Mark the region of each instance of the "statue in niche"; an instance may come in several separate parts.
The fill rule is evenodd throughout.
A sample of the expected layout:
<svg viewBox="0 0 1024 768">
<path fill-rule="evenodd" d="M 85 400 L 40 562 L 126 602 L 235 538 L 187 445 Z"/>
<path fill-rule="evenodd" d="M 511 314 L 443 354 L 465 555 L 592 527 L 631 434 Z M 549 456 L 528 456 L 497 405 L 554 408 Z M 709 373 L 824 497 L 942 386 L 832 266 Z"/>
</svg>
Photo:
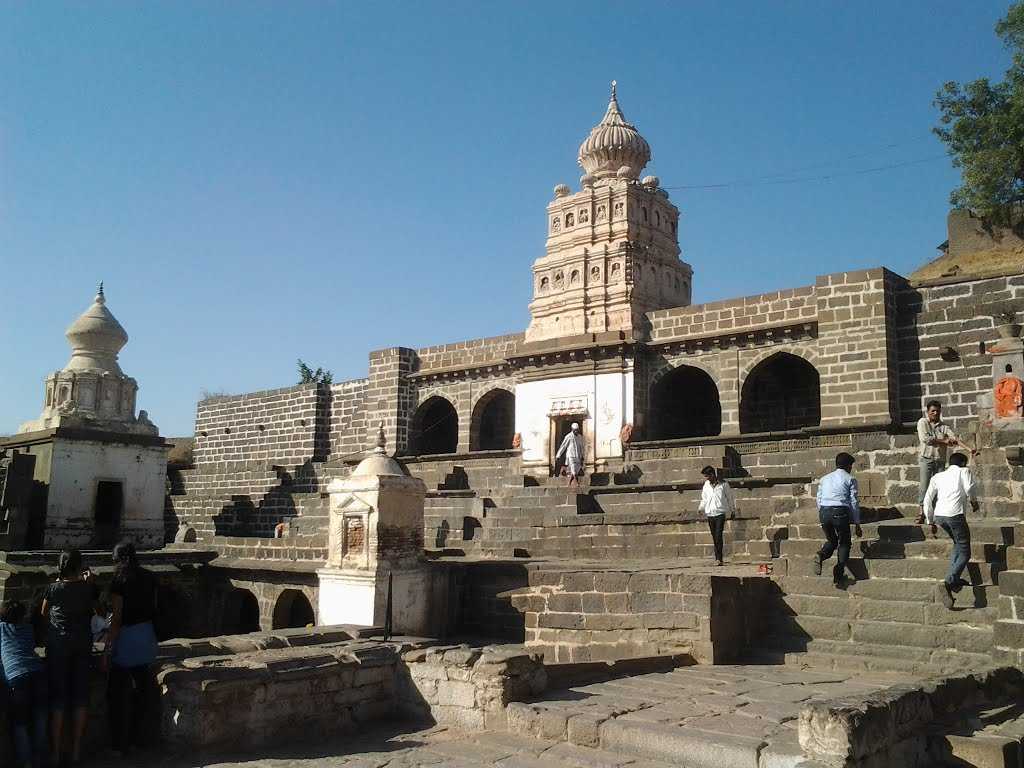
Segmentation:
<svg viewBox="0 0 1024 768">
<path fill-rule="evenodd" d="M 566 228 L 573 227 L 575 222 L 573 213 L 569 213 L 565 215 L 565 224 Z"/>
<path fill-rule="evenodd" d="M 574 285 L 578 283 L 580 279 L 580 274 L 578 270 L 572 270 L 570 277 L 570 285 Z"/>
<path fill-rule="evenodd" d="M 1023 389 L 1021 379 L 1012 376 L 1008 376 L 1000 380 L 995 388 L 994 396 L 996 416 L 1000 418 L 1013 418 L 1021 415 L 1022 395 Z"/>
<path fill-rule="evenodd" d="M 591 276 L 592 280 L 596 281 L 600 281 L 601 272 L 600 267 L 594 265 L 591 269 Z"/>
<path fill-rule="evenodd" d="M 538 290 L 542 293 L 547 291 L 549 288 L 549 280 L 546 276 L 541 278 L 539 282 L 539 286 Z"/>
<path fill-rule="evenodd" d="M 617 280 L 620 276 L 621 268 L 620 264 L 616 262 L 611 265 L 611 278 L 613 281 Z"/>
<path fill-rule="evenodd" d="M 555 274 L 554 278 L 555 288 L 561 288 L 564 281 L 564 274 L 560 271 Z"/>
<path fill-rule="evenodd" d="M 607 217 L 607 211 L 605 205 L 599 205 L 596 211 L 595 221 L 600 222 L 604 221 Z"/>
<path fill-rule="evenodd" d="M 614 209 L 613 209 L 615 217 L 620 217 L 623 215 L 624 207 L 622 202 L 618 202 L 614 204 Z"/>
<path fill-rule="evenodd" d="M 578 214 L 578 219 L 580 224 L 587 223 L 589 220 L 589 215 L 587 210 L 581 209 Z"/>
<path fill-rule="evenodd" d="M 561 223 L 559 217 L 553 217 L 551 224 L 551 231 L 556 233 L 560 231 L 561 227 Z"/>
</svg>

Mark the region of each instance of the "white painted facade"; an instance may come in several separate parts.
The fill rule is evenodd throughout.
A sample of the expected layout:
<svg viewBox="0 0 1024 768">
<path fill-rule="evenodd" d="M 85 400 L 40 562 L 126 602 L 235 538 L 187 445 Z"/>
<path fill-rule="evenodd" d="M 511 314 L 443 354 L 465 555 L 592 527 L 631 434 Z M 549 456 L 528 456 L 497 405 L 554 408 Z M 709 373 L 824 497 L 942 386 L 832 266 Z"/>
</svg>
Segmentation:
<svg viewBox="0 0 1024 768">
<path fill-rule="evenodd" d="M 626 371 L 525 382 L 516 385 L 515 430 L 522 436 L 522 466 L 538 471 L 548 468 L 553 458 L 552 447 L 556 418 L 570 417 L 579 422 L 586 444 L 586 463 L 589 468 L 602 467 L 609 459 L 622 457 L 621 430 L 624 425 L 633 423 L 633 391 L 634 375 L 632 369 Z"/>
<path fill-rule="evenodd" d="M 166 488 L 166 448 L 57 437 L 54 441 L 48 495 L 45 540 L 47 549 L 67 546 L 86 547 L 94 541 L 94 511 L 98 486 L 101 481 L 121 482 L 123 505 L 120 515 L 120 538 L 131 538 L 139 547 L 159 547 L 164 543 L 163 511 Z"/>
</svg>

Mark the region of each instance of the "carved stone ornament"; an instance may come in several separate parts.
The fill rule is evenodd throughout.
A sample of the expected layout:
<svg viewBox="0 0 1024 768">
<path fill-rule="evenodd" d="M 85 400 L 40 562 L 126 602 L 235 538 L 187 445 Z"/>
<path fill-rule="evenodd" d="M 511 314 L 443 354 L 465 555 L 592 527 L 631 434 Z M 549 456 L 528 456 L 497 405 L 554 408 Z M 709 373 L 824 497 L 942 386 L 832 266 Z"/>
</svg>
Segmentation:
<svg viewBox="0 0 1024 768">
<path fill-rule="evenodd" d="M 511 445 L 513 449 L 520 449 L 522 445 L 522 437 L 521 433 L 517 432 L 513 436 Z"/>
</svg>

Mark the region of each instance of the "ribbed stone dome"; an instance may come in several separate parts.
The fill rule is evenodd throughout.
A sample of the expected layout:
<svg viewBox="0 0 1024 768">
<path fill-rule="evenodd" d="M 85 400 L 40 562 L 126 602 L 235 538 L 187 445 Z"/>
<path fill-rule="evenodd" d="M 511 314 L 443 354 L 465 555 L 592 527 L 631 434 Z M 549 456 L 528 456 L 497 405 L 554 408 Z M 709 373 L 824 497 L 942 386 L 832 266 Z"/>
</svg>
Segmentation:
<svg viewBox="0 0 1024 768">
<path fill-rule="evenodd" d="M 107 308 L 101 283 L 92 305 L 70 325 L 65 334 L 72 349 L 72 356 L 64 370 L 97 371 L 121 374 L 117 359 L 118 354 L 128 341 L 128 334 Z"/>
<path fill-rule="evenodd" d="M 587 174 L 600 178 L 614 177 L 623 166 L 629 166 L 628 178 L 637 178 L 651 158 L 650 146 L 633 125 L 627 122 L 617 102 L 616 84 L 613 80 L 610 100 L 606 113 L 598 125 L 594 127 L 579 149 L 578 164 L 583 167 Z"/>
</svg>

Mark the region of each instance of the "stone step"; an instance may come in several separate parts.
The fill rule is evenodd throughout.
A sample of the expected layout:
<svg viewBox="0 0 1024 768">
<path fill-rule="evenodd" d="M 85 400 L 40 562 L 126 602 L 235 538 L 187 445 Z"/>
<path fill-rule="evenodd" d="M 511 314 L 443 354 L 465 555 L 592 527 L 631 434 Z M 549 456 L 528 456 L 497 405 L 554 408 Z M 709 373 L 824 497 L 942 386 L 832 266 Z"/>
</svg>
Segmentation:
<svg viewBox="0 0 1024 768">
<path fill-rule="evenodd" d="M 867 672 L 899 672 L 917 676 L 927 676 L 960 672 L 968 668 L 991 665 L 991 656 L 947 651 L 936 651 L 929 653 L 927 661 L 891 656 L 892 647 L 872 646 L 861 643 L 832 643 L 825 641 L 813 641 L 808 647 L 776 648 L 762 648 L 751 651 L 747 657 L 747 662 L 767 665 L 782 664 L 804 668 L 841 670 Z"/>
<path fill-rule="evenodd" d="M 998 606 L 994 603 L 988 605 L 985 591 L 976 596 L 971 590 L 962 590 L 956 597 L 955 610 L 950 611 L 938 602 L 879 600 L 848 594 L 842 590 L 832 590 L 835 596 L 792 594 L 782 596 L 781 600 L 785 607 L 777 608 L 781 612 L 788 611 L 798 616 L 843 618 L 849 620 L 859 619 L 931 626 L 944 626 L 954 624 L 981 626 L 993 626 L 998 617 Z"/>
<path fill-rule="evenodd" d="M 877 578 L 858 581 L 847 586 L 841 591 L 850 596 L 857 596 L 875 600 L 938 603 L 938 580 L 885 579 Z M 786 575 L 772 577 L 785 594 L 816 595 L 834 597 L 839 591 L 833 585 L 829 574 L 825 573 L 819 578 L 811 574 L 795 573 L 792 569 Z M 999 588 L 989 583 L 975 586 L 970 589 L 975 605 L 994 606 L 999 593 Z M 966 588 L 957 597 L 967 603 Z"/>
<path fill-rule="evenodd" d="M 795 644 L 812 640 L 827 640 L 903 648 L 944 649 L 970 653 L 986 654 L 992 652 L 993 626 L 975 626 L 964 624 L 952 624 L 940 626 L 815 616 L 773 614 L 767 618 L 770 637 L 791 638 Z"/>
<path fill-rule="evenodd" d="M 919 525 L 911 518 L 901 518 L 862 524 L 864 538 L 898 542 L 918 542 L 932 539 L 929 527 L 925 524 Z M 1017 521 L 1002 519 L 970 519 L 972 540 L 988 543 L 1013 545 L 1013 527 Z M 816 517 L 812 522 L 787 525 L 790 539 L 820 539 L 823 533 Z M 939 536 L 944 538 L 944 534 L 940 529 Z"/>
<path fill-rule="evenodd" d="M 954 543 L 947 537 L 917 542 L 904 542 L 862 538 L 852 540 L 851 553 L 856 556 L 872 559 L 930 558 L 948 562 Z M 823 535 L 816 539 L 788 539 L 780 543 L 780 552 L 781 556 L 812 557 L 822 546 L 824 539 Z M 971 540 L 971 560 L 979 562 L 1004 563 L 1007 545 L 982 542 Z"/>
<path fill-rule="evenodd" d="M 874 559 L 851 555 L 847 565 L 849 571 L 857 580 L 890 579 L 930 580 L 937 582 L 945 578 L 948 568 L 948 561 L 942 558 L 920 558 Z M 964 578 L 973 584 L 981 585 L 997 583 L 998 573 L 1005 568 L 1001 564 L 971 561 L 964 572 Z M 813 559 L 809 556 L 782 555 L 788 564 L 786 573 L 813 575 Z M 830 570 L 836 562 L 834 556 L 823 564 L 823 574 L 830 575 Z"/>
</svg>

